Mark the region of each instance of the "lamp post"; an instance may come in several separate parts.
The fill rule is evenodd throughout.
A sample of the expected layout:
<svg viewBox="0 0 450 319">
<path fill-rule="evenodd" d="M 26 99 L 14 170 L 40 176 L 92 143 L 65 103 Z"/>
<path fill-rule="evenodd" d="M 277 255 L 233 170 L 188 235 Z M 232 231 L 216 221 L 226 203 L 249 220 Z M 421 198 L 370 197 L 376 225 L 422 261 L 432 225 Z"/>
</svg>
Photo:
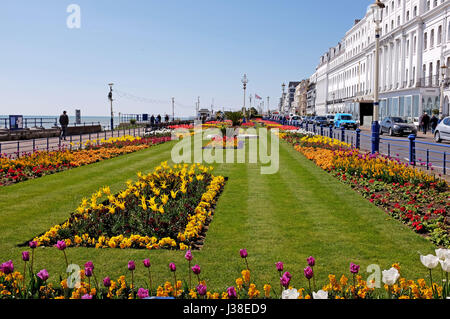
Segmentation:
<svg viewBox="0 0 450 319">
<path fill-rule="evenodd" d="M 378 0 L 376 0 L 375 3 L 370 6 L 373 16 L 373 20 L 375 24 L 375 67 L 374 73 L 375 77 L 374 82 L 374 101 L 372 129 L 372 154 L 379 153 L 379 145 L 380 139 L 379 135 L 380 131 L 379 118 L 379 67 L 380 69 L 379 62 L 380 32 L 381 30 L 380 25 L 382 21 L 382 9 L 386 6 Z"/>
<path fill-rule="evenodd" d="M 108 95 L 109 101 L 110 99 L 111 116 L 111 121 L 110 119 L 111 125 L 111 131 L 115 130 L 114 129 L 114 121 L 113 116 L 114 118 L 113 111 L 113 99 L 112 92 L 113 92 L 112 85 L 113 87 L 114 83 L 109 83 L 110 91 Z"/>
<path fill-rule="evenodd" d="M 284 82 L 282 85 L 282 101 L 281 110 L 284 114 L 285 110 L 285 91 L 286 85 Z"/>
<path fill-rule="evenodd" d="M 448 66 L 447 66 L 444 64 L 441 68 L 441 83 L 440 102 L 440 106 L 439 119 L 443 119 L 444 115 L 444 95 L 445 77 L 447 72 Z"/>
<path fill-rule="evenodd" d="M 243 107 L 245 114 L 246 112 L 246 90 L 248 82 L 248 79 L 246 74 L 244 74 L 243 79 L 242 77 L 241 81 L 243 85 L 244 95 L 244 100 Z"/>
</svg>

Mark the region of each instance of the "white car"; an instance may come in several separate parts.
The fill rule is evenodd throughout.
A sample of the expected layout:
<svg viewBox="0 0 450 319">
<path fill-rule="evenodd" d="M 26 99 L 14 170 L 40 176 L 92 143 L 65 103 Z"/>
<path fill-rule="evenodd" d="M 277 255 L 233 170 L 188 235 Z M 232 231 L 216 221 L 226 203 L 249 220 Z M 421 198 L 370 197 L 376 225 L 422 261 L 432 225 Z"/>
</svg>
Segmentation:
<svg viewBox="0 0 450 319">
<path fill-rule="evenodd" d="M 440 122 L 436 128 L 435 133 L 435 141 L 439 143 L 440 142 L 443 140 L 447 140 L 450 141 L 450 117 L 446 117 Z"/>
</svg>

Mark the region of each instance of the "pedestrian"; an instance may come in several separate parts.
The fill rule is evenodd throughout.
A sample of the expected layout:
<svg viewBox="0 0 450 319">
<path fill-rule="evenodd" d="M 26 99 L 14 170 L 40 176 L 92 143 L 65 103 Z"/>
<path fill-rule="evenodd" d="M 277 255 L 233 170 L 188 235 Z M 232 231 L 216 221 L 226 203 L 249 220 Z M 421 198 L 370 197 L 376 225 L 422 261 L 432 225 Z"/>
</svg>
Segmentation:
<svg viewBox="0 0 450 319">
<path fill-rule="evenodd" d="M 421 123 L 423 131 L 423 134 L 426 135 L 427 133 L 430 122 L 430 118 L 427 113 L 428 112 L 424 112 L 423 116 L 422 117 Z"/>
<path fill-rule="evenodd" d="M 154 126 L 155 122 L 155 118 L 153 114 L 152 115 L 150 119 L 150 123 L 152 127 Z"/>
<path fill-rule="evenodd" d="M 430 123 L 432 134 L 434 135 L 436 128 L 438 124 L 439 120 L 434 113 L 431 119 L 430 118 Z"/>
<path fill-rule="evenodd" d="M 166 123 L 169 122 L 169 117 L 166 113 L 165 117 L 165 121 Z"/>
<path fill-rule="evenodd" d="M 69 118 L 66 111 L 63 111 L 63 114 L 60 116 L 59 121 L 60 124 L 62 129 L 60 137 L 61 140 L 62 138 L 66 141 L 67 129 L 69 122 Z"/>
<path fill-rule="evenodd" d="M 162 115 L 158 114 L 157 119 L 157 124 L 160 124 L 161 122 L 161 116 Z"/>
</svg>

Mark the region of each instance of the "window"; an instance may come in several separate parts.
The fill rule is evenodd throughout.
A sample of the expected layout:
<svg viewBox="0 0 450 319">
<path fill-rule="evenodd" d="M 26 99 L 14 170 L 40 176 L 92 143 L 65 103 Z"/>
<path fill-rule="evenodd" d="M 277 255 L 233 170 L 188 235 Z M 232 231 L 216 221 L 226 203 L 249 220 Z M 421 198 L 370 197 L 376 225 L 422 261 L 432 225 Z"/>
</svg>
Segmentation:
<svg viewBox="0 0 450 319">
<path fill-rule="evenodd" d="M 409 21 L 410 17 L 410 13 L 408 10 L 406 13 L 406 21 Z"/>
<path fill-rule="evenodd" d="M 430 48 L 431 50 L 434 46 L 434 30 L 435 29 L 431 30 L 430 37 Z"/>
<path fill-rule="evenodd" d="M 424 33 L 424 50 L 428 49 L 427 48 L 427 46 L 428 38 L 427 33 Z"/>
<path fill-rule="evenodd" d="M 416 17 L 417 15 L 417 6 L 415 6 L 413 10 L 413 16 Z"/>
<path fill-rule="evenodd" d="M 438 45 L 442 43 L 442 26 L 439 26 L 438 29 L 437 39 L 437 43 Z"/>
</svg>

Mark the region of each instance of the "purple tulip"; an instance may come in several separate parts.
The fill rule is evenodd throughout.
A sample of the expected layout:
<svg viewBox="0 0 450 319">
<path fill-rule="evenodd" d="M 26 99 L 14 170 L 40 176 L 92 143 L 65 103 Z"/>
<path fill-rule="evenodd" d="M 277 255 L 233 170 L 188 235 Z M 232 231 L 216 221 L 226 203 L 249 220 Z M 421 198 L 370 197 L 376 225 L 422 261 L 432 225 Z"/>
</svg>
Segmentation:
<svg viewBox="0 0 450 319">
<path fill-rule="evenodd" d="M 191 250 L 188 250 L 185 255 L 185 259 L 188 261 L 192 261 L 193 259 L 193 254 L 192 256 Z"/>
<path fill-rule="evenodd" d="M 88 294 L 86 294 L 82 296 L 81 299 L 85 300 L 89 300 L 93 298 L 92 295 Z"/>
<path fill-rule="evenodd" d="M 92 261 L 87 261 L 89 262 L 85 263 L 85 268 L 89 268 L 93 270 L 94 270 L 94 265 Z"/>
<path fill-rule="evenodd" d="M 199 275 L 201 273 L 201 269 L 199 265 L 194 265 L 196 266 L 192 267 L 192 270 L 195 275 Z"/>
<path fill-rule="evenodd" d="M 284 264 L 282 262 L 278 262 L 277 261 L 276 266 L 277 271 L 282 272 L 284 268 Z"/>
<path fill-rule="evenodd" d="M 309 280 L 314 277 L 313 269 L 309 266 L 307 267 L 304 269 L 304 273 L 305 277 Z"/>
<path fill-rule="evenodd" d="M 281 285 L 287 289 L 289 287 L 290 281 L 292 277 L 290 273 L 289 272 L 285 272 L 287 273 L 284 273 L 282 277 L 281 276 L 280 281 Z"/>
<path fill-rule="evenodd" d="M 66 245 L 65 241 L 58 241 L 56 245 L 53 245 L 60 250 L 61 250 L 61 251 L 66 249 Z"/>
<path fill-rule="evenodd" d="M 135 262 L 131 260 L 128 262 L 128 270 L 133 271 L 135 270 Z"/>
<path fill-rule="evenodd" d="M 35 241 L 31 241 L 29 242 L 29 246 L 31 249 L 35 249 L 37 246 L 37 242 Z"/>
<path fill-rule="evenodd" d="M 14 266 L 12 260 L 9 260 L 9 261 L 2 264 L 1 263 L 0 270 L 0 271 L 7 275 L 13 272 L 14 270 Z"/>
<path fill-rule="evenodd" d="M 143 263 L 146 268 L 150 268 L 151 264 L 149 259 L 145 259 L 144 261 L 143 259 Z"/>
<path fill-rule="evenodd" d="M 103 280 L 103 285 L 107 288 L 109 288 L 111 285 L 111 281 L 110 277 L 105 277 Z"/>
<path fill-rule="evenodd" d="M 148 298 L 149 296 L 149 291 L 143 288 L 140 288 L 138 291 L 137 295 L 139 299 L 141 299 Z"/>
<path fill-rule="evenodd" d="M 227 288 L 228 297 L 231 299 L 233 299 L 237 298 L 237 294 L 236 290 L 234 286 Z"/>
<path fill-rule="evenodd" d="M 87 277 L 91 277 L 93 274 L 93 269 L 88 267 L 86 268 L 85 269 L 85 274 Z"/>
<path fill-rule="evenodd" d="M 49 277 L 48 271 L 45 269 L 42 270 L 37 273 L 37 275 L 41 280 L 45 282 Z"/>
<path fill-rule="evenodd" d="M 30 253 L 28 251 L 24 251 L 23 253 L 22 251 L 22 260 L 26 262 L 29 261 L 30 257 Z"/>
<path fill-rule="evenodd" d="M 247 258 L 248 254 L 246 249 L 242 249 L 241 248 L 240 253 L 241 258 Z"/>
<path fill-rule="evenodd" d="M 170 263 L 169 266 L 170 270 L 173 272 L 177 271 L 176 270 L 176 265 L 174 263 Z"/>
<path fill-rule="evenodd" d="M 311 257 L 307 258 L 307 262 L 310 267 L 314 267 L 315 265 L 315 261 L 314 257 L 310 256 Z"/>
<path fill-rule="evenodd" d="M 200 296 L 202 296 L 206 295 L 207 289 L 207 287 L 205 285 L 201 284 L 199 284 L 196 288 L 197 291 Z"/>
<path fill-rule="evenodd" d="M 353 263 L 350 263 L 350 272 L 353 274 L 357 274 L 359 272 L 360 268 L 360 266 Z"/>
</svg>

